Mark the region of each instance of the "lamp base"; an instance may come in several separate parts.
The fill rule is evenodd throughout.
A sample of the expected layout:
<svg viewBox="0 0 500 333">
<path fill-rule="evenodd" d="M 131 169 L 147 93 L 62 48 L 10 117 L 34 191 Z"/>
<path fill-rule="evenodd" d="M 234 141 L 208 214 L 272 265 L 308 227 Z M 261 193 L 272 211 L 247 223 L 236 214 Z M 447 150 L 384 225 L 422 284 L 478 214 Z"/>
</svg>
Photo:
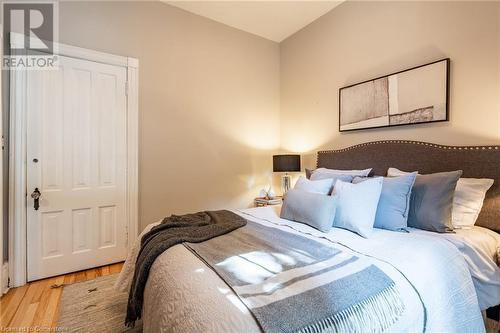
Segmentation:
<svg viewBox="0 0 500 333">
<path fill-rule="evenodd" d="M 292 180 L 290 175 L 286 174 L 281 177 L 281 187 L 283 195 L 286 194 L 291 187 L 291 184 Z"/>
</svg>

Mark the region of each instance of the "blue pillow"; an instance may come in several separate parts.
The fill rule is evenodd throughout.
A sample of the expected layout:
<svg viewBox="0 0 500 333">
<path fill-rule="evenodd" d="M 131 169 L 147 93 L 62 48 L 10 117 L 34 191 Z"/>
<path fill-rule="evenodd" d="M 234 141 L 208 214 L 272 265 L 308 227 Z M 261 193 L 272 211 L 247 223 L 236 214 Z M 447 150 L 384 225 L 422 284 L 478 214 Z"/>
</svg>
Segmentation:
<svg viewBox="0 0 500 333">
<path fill-rule="evenodd" d="M 328 232 L 332 227 L 336 209 L 336 198 L 328 195 L 308 192 L 296 189 L 292 189 L 285 194 L 280 216 L 282 218 L 307 224 L 323 232 Z"/>
<path fill-rule="evenodd" d="M 382 187 L 383 180 L 380 178 L 371 178 L 358 184 L 348 183 L 339 180 L 335 183 L 334 190 L 334 196 L 338 199 L 336 212 L 334 220 L 334 227 L 343 228 L 357 233 L 363 237 L 367 238 L 371 235 L 373 228 Z"/>
<path fill-rule="evenodd" d="M 410 201 L 412 189 L 418 172 L 415 172 L 410 174 L 398 177 L 389 177 L 383 179 L 383 183 L 382 190 L 377 209 L 375 220 L 374 227 L 395 231 L 406 231 L 408 218 L 410 207 Z M 369 178 L 356 177 L 353 181 L 353 183 L 359 183 L 364 181 Z"/>
</svg>

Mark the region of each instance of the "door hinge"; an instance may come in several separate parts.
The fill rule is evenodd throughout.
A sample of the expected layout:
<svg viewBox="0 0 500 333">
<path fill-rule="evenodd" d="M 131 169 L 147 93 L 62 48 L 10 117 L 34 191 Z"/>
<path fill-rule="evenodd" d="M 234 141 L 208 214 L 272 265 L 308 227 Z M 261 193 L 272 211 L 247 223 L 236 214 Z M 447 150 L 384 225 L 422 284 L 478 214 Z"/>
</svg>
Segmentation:
<svg viewBox="0 0 500 333">
<path fill-rule="evenodd" d="M 125 226 L 125 247 L 127 248 L 129 243 L 129 239 L 128 226 Z"/>
<path fill-rule="evenodd" d="M 125 83 L 125 95 L 128 96 L 129 90 L 129 83 L 127 80 Z"/>
</svg>

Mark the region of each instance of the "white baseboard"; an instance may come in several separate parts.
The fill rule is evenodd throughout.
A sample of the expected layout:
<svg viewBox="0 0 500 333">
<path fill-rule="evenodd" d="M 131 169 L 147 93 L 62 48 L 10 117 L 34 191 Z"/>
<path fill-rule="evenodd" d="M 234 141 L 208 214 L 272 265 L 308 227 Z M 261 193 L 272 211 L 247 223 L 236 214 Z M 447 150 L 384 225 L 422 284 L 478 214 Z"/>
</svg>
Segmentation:
<svg viewBox="0 0 500 333">
<path fill-rule="evenodd" d="M 8 264 L 7 262 L 3 264 L 1 268 L 2 271 L 0 275 L 2 278 L 2 280 L 0 282 L 0 296 L 6 293 L 9 289 L 8 283 L 9 279 L 8 268 Z"/>
</svg>

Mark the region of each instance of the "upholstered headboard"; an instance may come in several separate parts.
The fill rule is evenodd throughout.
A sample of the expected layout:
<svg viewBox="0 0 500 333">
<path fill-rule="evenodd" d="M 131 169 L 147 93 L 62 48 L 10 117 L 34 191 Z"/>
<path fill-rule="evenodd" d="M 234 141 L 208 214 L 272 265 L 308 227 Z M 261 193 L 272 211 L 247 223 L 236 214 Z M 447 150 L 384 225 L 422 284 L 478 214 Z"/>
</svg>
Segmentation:
<svg viewBox="0 0 500 333">
<path fill-rule="evenodd" d="M 463 170 L 462 177 L 473 178 L 487 178 L 494 179 L 494 183 L 487 193 L 482 210 L 476 223 L 478 225 L 500 232 L 500 146 L 447 146 L 415 141 L 392 140 L 365 143 L 343 149 L 318 152 L 317 161 L 317 167 L 322 167 L 336 169 L 358 169 L 373 168 L 372 173 L 376 175 L 385 175 L 389 167 L 394 167 L 406 171 L 418 171 L 423 174 L 457 170 Z"/>
</svg>

